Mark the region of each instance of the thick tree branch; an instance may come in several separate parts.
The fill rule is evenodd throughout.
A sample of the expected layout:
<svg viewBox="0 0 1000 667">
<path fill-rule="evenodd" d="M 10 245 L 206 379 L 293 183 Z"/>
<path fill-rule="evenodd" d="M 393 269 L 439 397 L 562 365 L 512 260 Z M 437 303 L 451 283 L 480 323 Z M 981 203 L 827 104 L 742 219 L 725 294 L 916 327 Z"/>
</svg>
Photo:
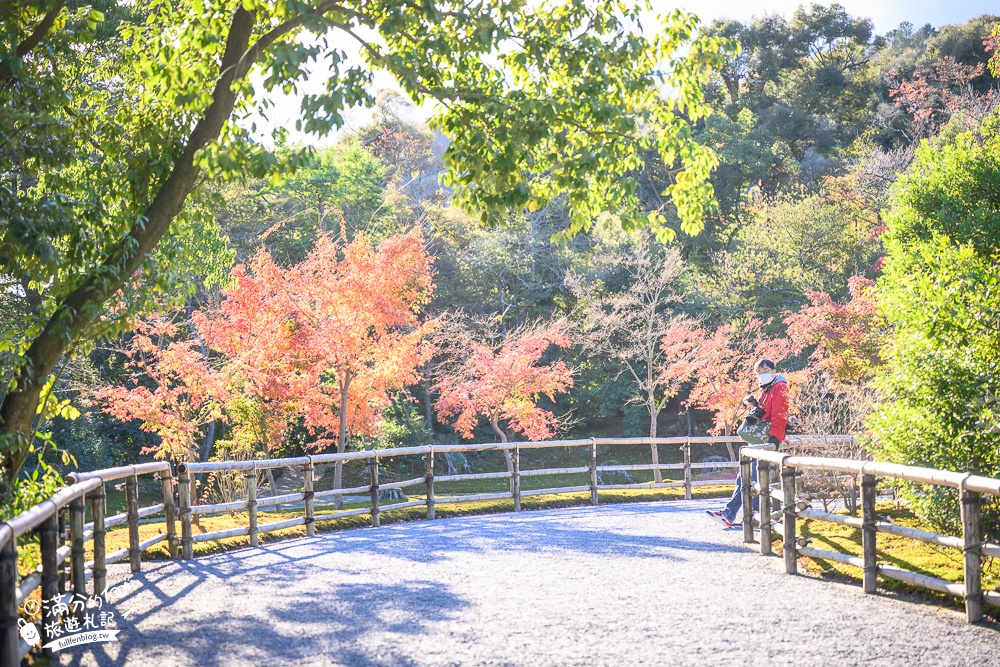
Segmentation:
<svg viewBox="0 0 1000 667">
<path fill-rule="evenodd" d="M 55 6 L 45 14 L 29 35 L 15 49 L 14 54 L 17 59 L 22 59 L 35 48 L 39 45 L 51 29 L 65 5 L 65 0 L 57 0 Z M 0 65 L 0 82 L 7 83 L 13 80 L 14 74 L 8 62 Z"/>
<path fill-rule="evenodd" d="M 173 170 L 139 220 L 99 269 L 63 300 L 25 354 L 26 363 L 19 369 L 15 388 L 6 395 L 0 407 L 0 434 L 22 442 L 6 442 L 2 463 L 7 480 L 13 480 L 27 456 L 26 440 L 30 440 L 31 425 L 39 403 L 39 392 L 45 380 L 66 349 L 95 318 L 98 310 L 139 268 L 168 230 L 171 223 L 180 211 L 198 176 L 199 169 L 194 162 L 195 155 L 217 137 L 235 107 L 236 96 L 233 87 L 237 65 L 248 48 L 255 21 L 254 14 L 239 6 L 234 13 L 211 103 L 202 118 L 196 125 Z"/>
<path fill-rule="evenodd" d="M 348 11 L 334 1 L 328 1 L 320 4 L 311 12 L 279 24 L 256 40 L 253 45 L 245 51 L 235 66 L 235 80 L 244 77 L 260 55 L 276 41 L 296 28 L 301 27 L 308 16 L 317 16 L 321 18 L 327 13 L 336 9 L 342 12 Z"/>
</svg>

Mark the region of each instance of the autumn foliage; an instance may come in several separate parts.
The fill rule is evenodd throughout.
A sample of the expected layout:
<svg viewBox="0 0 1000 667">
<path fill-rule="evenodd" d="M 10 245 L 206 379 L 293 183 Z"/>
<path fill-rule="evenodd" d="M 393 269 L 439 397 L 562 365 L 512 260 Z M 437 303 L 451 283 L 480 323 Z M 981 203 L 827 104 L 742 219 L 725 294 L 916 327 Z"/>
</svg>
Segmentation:
<svg viewBox="0 0 1000 667">
<path fill-rule="evenodd" d="M 789 346 L 787 340 L 767 337 L 762 330 L 763 322 L 758 319 L 753 319 L 741 327 L 731 324 L 719 326 L 712 335 L 703 341 L 699 354 L 699 368 L 687 403 L 692 407 L 710 410 L 714 413 L 714 432 L 732 434 L 746 410 L 740 402 L 750 392 L 756 389 L 753 380 L 753 365 L 761 358 L 768 358 L 777 363 L 788 356 Z"/>
<path fill-rule="evenodd" d="M 557 418 L 553 413 L 538 406 L 537 401 L 543 395 L 554 401 L 557 393 L 564 392 L 573 386 L 573 373 L 562 360 L 543 365 L 543 356 L 551 346 L 568 347 L 571 343 L 565 332 L 565 323 L 557 322 L 553 324 L 538 324 L 526 326 L 493 343 L 462 336 L 445 341 L 445 346 L 462 355 L 461 361 L 441 377 L 435 388 L 441 394 L 436 404 L 440 417 L 450 420 L 455 429 L 464 437 L 471 438 L 480 418 L 486 419 L 502 442 L 508 441 L 502 424 L 534 441 L 548 439 L 556 432 Z"/>
<path fill-rule="evenodd" d="M 886 322 L 879 314 L 874 281 L 860 276 L 849 278 L 850 300 L 840 305 L 826 293 L 815 291 L 808 292 L 810 304 L 805 305 L 797 312 L 786 314 L 785 321 L 793 353 L 798 354 L 812 347 L 809 360 L 817 369 L 828 373 L 833 381 L 842 384 L 859 384 L 869 381 L 882 362 L 881 348 L 887 334 Z"/>
<path fill-rule="evenodd" d="M 222 407 L 229 399 L 228 374 L 212 367 L 201 350 L 199 343 L 184 332 L 181 326 L 169 318 L 161 317 L 139 322 L 135 332 L 128 344 L 120 350 L 126 359 L 126 365 L 131 377 L 130 385 L 103 387 L 95 393 L 107 413 L 120 420 L 140 420 L 142 430 L 160 435 L 161 443 L 157 448 L 143 448 L 141 454 L 154 453 L 155 458 L 186 459 L 193 453 L 202 426 L 221 416 Z"/>
<path fill-rule="evenodd" d="M 218 359 L 219 371 L 209 367 L 193 338 L 176 341 L 158 351 L 153 335 L 163 339 L 178 332 L 162 319 L 143 325 L 148 332 L 137 335 L 130 350 L 135 386 L 104 389 L 105 409 L 122 418 L 137 418 L 163 438 L 159 456 L 190 457 L 198 427 L 219 415 L 219 405 L 228 401 L 254 401 L 265 423 L 260 444 L 269 449 L 279 447 L 296 419 L 311 433 L 310 447 L 323 448 L 334 444 L 343 452 L 349 434 L 372 434 L 378 427 L 381 409 L 389 403 L 389 393 L 415 381 L 428 353 L 423 341 L 432 325 L 421 321 L 420 308 L 429 298 L 433 286 L 430 269 L 431 262 L 417 233 L 392 236 L 375 248 L 360 232 L 350 244 L 323 235 L 304 261 L 285 270 L 265 251 L 258 253 L 248 265 L 236 267 L 218 305 L 193 314 L 194 328 Z M 138 380 L 157 386 L 153 391 Z"/>
<path fill-rule="evenodd" d="M 284 271 L 267 252 L 260 252 L 248 267 L 238 267 L 218 309 L 204 312 L 196 320 L 208 343 L 227 357 L 244 393 L 258 397 L 271 424 L 271 447 L 279 443 L 292 415 L 302 416 L 306 428 L 316 437 L 312 445 L 318 449 L 336 443 L 342 452 L 349 434 L 369 434 L 377 428 L 380 408 L 389 402 L 386 393 L 414 380 L 416 371 L 426 358 L 421 342 L 429 326 L 419 323 L 420 306 L 428 300 L 432 288 L 430 260 L 417 233 L 393 236 L 374 248 L 362 232 L 349 244 L 322 235 L 304 261 Z"/>
</svg>

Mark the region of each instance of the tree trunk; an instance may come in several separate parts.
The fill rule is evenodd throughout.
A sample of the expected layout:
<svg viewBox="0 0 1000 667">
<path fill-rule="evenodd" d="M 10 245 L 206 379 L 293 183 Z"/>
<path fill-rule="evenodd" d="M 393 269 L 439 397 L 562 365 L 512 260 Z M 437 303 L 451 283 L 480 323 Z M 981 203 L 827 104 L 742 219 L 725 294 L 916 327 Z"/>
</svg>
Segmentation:
<svg viewBox="0 0 1000 667">
<path fill-rule="evenodd" d="M 200 458 L 200 462 L 207 462 L 209 458 L 214 442 L 216 423 L 215 419 L 214 421 L 209 422 L 203 442 L 202 450 Z M 201 482 L 204 475 L 204 473 L 200 473 L 196 475 L 196 481 Z"/>
<path fill-rule="evenodd" d="M 723 76 L 723 80 L 729 94 L 732 106 L 734 107 L 738 104 L 739 94 L 739 79 L 736 77 Z M 729 118 L 735 122 L 737 120 L 736 115 L 733 115 Z"/>
<path fill-rule="evenodd" d="M 490 424 L 502 443 L 508 443 L 508 438 L 505 432 L 499 428 L 497 419 L 490 419 Z M 508 472 L 513 472 L 513 459 L 508 449 L 504 451 Z"/>
<path fill-rule="evenodd" d="M 656 438 L 657 434 L 657 423 L 659 410 L 656 406 L 652 398 L 649 403 L 650 421 L 650 438 Z M 653 466 L 659 466 L 658 450 L 658 446 L 654 443 L 650 443 Z M 658 484 L 662 482 L 662 476 L 659 468 L 654 468 L 654 482 Z"/>
<path fill-rule="evenodd" d="M 454 475 L 458 474 L 457 468 L 454 463 L 453 454 L 445 452 L 443 455 L 445 460 L 446 466 L 446 475 Z"/>
<path fill-rule="evenodd" d="M 215 431 L 216 427 L 216 421 L 214 420 L 209 422 L 203 444 L 201 459 L 202 462 L 207 462 L 209 458 L 214 442 Z"/>
<path fill-rule="evenodd" d="M 736 455 L 733 447 L 733 443 L 727 441 L 726 444 L 725 442 L 728 452 L 730 461 L 736 461 Z M 724 435 L 728 438 L 730 435 L 730 426 L 727 422 L 724 429 Z"/>
<path fill-rule="evenodd" d="M 399 393 L 400 404 L 405 418 L 407 429 L 412 433 L 413 430 L 408 396 L 404 390 Z"/>
<path fill-rule="evenodd" d="M 347 426 L 348 394 L 350 383 L 352 379 L 350 373 L 345 373 L 345 380 L 341 385 L 340 419 L 339 432 L 337 446 L 337 452 L 342 453 L 346 452 L 347 436 Z M 338 460 L 335 465 L 334 484 L 334 489 L 342 489 L 342 484 L 343 462 Z M 335 498 L 335 507 L 338 511 L 343 509 L 343 496 L 338 494 Z"/>
<path fill-rule="evenodd" d="M 424 403 L 425 407 L 425 415 L 427 428 L 433 443 L 434 435 L 435 435 L 431 391 L 429 381 L 425 379 L 423 383 L 425 394 L 425 399 Z"/>
<path fill-rule="evenodd" d="M 508 438 L 504 430 L 500 429 L 498 425 L 498 420 L 494 418 L 495 419 L 490 419 L 491 426 L 500 439 L 502 443 L 508 443 Z M 513 473 L 514 469 L 513 462 L 513 458 L 509 450 L 505 449 L 504 452 L 508 473 Z M 512 476 L 509 482 L 509 487 L 512 495 L 514 492 L 514 481 Z"/>
<path fill-rule="evenodd" d="M 209 458 L 214 442 L 216 424 L 216 420 L 213 420 L 208 424 L 205 436 L 203 440 L 202 450 L 200 458 L 201 462 L 207 462 Z M 204 360 L 206 357 L 206 347 L 203 339 L 198 334 L 197 338 L 200 352 Z M 189 301 L 188 308 L 188 318 L 192 331 L 196 331 L 191 320 L 191 305 Z M 204 474 L 200 472 L 196 477 L 198 483 L 202 481 Z"/>
<path fill-rule="evenodd" d="M 177 156 L 172 171 L 130 231 L 97 269 L 58 304 L 50 318 L 24 354 L 24 361 L 17 371 L 15 387 L 4 396 L 0 409 L 0 445 L 3 449 L 3 477 L 12 486 L 29 453 L 28 447 L 32 439 L 31 427 L 40 401 L 40 392 L 54 366 L 69 347 L 100 314 L 105 304 L 140 267 L 169 229 L 195 184 L 200 170 L 195 164 L 195 155 L 217 137 L 232 113 L 237 96 L 233 86 L 234 80 L 244 75 L 259 53 L 255 45 L 250 58 L 246 58 L 256 16 L 238 4 L 234 13 L 211 102 L 204 115 L 195 126 L 181 154 Z"/>
</svg>

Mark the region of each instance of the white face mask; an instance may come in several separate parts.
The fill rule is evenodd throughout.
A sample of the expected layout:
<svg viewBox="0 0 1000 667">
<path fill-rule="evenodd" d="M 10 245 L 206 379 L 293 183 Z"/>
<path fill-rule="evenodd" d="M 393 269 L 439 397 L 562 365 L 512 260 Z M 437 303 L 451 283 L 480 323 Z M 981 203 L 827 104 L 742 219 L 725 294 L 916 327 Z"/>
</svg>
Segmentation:
<svg viewBox="0 0 1000 667">
<path fill-rule="evenodd" d="M 758 382 L 759 386 L 764 386 L 770 383 L 775 377 L 775 373 L 763 373 L 758 375 Z"/>
</svg>

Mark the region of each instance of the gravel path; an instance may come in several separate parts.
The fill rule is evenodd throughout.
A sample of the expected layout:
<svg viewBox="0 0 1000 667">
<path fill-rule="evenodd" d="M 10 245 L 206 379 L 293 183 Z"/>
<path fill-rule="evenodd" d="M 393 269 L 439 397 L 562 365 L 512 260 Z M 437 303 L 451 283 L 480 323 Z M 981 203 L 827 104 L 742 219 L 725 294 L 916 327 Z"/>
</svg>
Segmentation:
<svg viewBox="0 0 1000 667">
<path fill-rule="evenodd" d="M 708 665 L 775 666 L 884 665 L 889 666 L 1000 665 L 1000 634 L 992 627 L 969 627 L 957 612 L 883 596 L 866 596 L 856 587 L 785 575 L 780 558 L 764 558 L 743 543 L 741 531 L 725 530 L 703 513 L 718 501 L 681 501 L 554 510 L 416 522 L 330 534 L 181 562 L 144 564 L 145 571 L 108 594 L 115 609 L 126 614 L 120 642 L 103 644 L 87 652 L 72 648 L 60 654 L 62 665 L 383 665 L 387 666 L 518 665 Z"/>
</svg>

